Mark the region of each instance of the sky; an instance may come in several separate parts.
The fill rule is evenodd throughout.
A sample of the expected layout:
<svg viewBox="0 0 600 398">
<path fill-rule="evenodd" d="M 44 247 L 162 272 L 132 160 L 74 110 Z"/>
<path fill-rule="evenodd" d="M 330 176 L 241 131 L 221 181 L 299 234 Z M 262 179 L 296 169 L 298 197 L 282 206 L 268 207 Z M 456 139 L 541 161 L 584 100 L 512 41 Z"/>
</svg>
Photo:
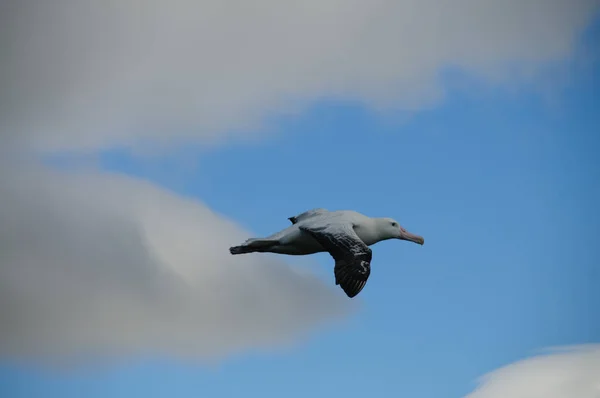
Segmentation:
<svg viewBox="0 0 600 398">
<path fill-rule="evenodd" d="M 594 242 L 600 234 L 600 167 L 599 152 L 600 25 L 598 1 L 531 0 L 479 1 L 310 1 L 296 4 L 263 0 L 245 6 L 229 1 L 82 2 L 12 1 L 1 4 L 0 149 L 0 397 L 238 397 L 344 397 L 485 398 L 600 398 L 599 250 Z M 268 235 L 289 225 L 287 218 L 315 207 L 356 210 L 370 216 L 394 217 L 407 229 L 426 238 L 423 246 L 391 240 L 373 245 L 372 273 L 364 290 L 351 300 L 333 282 L 333 261 L 327 252 L 305 257 L 258 254 L 231 257 L 227 249 L 250 237 Z"/>
</svg>

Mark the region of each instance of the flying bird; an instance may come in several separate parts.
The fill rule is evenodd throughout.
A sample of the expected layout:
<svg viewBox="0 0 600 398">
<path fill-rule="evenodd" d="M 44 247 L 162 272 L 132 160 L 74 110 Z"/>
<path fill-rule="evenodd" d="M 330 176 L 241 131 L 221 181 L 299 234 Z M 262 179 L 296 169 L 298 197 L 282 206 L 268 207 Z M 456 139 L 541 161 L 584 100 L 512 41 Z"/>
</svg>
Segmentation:
<svg viewBox="0 0 600 398">
<path fill-rule="evenodd" d="M 372 251 L 369 246 L 381 241 L 391 239 L 397 239 L 409 241 L 423 245 L 424 237 L 406 231 L 396 220 L 389 218 L 372 218 L 355 211 L 344 210 L 338 211 L 331 211 L 321 208 L 317 208 L 302 213 L 296 216 L 288 218 L 292 225 L 268 237 L 247 239 L 242 245 L 230 247 L 230 253 L 234 255 L 257 252 L 267 252 L 290 255 L 307 255 L 322 252 L 329 252 L 335 261 L 334 272 L 336 285 L 340 286 L 349 298 L 353 298 L 363 289 L 371 272 Z"/>
</svg>

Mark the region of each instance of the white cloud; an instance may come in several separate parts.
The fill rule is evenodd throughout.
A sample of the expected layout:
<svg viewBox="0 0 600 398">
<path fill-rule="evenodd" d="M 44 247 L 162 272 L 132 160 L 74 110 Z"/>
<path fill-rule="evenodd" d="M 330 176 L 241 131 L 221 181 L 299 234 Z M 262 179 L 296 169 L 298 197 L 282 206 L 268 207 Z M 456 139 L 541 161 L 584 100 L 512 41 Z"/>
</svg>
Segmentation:
<svg viewBox="0 0 600 398">
<path fill-rule="evenodd" d="M 600 398 L 600 345 L 590 345 L 588 346 L 580 346 L 565 350 L 522 360 L 499 369 L 487 375 L 483 378 L 479 387 L 465 398 Z"/>
<path fill-rule="evenodd" d="M 37 148 L 93 148 L 137 143 L 150 140 L 167 141 L 198 139 L 207 142 L 245 133 L 279 112 L 297 110 L 310 101 L 326 98 L 357 100 L 374 107 L 392 105 L 412 109 L 430 104 L 444 95 L 438 80 L 440 69 L 453 66 L 494 80 L 536 77 L 547 63 L 567 58 L 573 50 L 575 41 L 600 4 L 597 0 L 369 0 L 308 0 L 300 2 L 260 0 L 251 3 L 225 0 L 122 0 L 92 1 L 70 0 L 11 0 L 1 3 L 2 68 L 0 74 L 0 129 Z"/>
<path fill-rule="evenodd" d="M 293 342 L 347 313 L 349 303 L 333 286 L 310 275 L 299 273 L 273 256 L 230 256 L 228 247 L 245 239 L 249 234 L 194 200 L 175 196 L 148 183 L 122 176 L 88 173 L 55 173 L 29 167 L 25 169 L 3 164 L 0 170 L 0 339 L 0 357 L 52 359 L 94 355 L 120 356 L 150 354 L 198 359 L 219 358 L 241 351 Z"/>
</svg>

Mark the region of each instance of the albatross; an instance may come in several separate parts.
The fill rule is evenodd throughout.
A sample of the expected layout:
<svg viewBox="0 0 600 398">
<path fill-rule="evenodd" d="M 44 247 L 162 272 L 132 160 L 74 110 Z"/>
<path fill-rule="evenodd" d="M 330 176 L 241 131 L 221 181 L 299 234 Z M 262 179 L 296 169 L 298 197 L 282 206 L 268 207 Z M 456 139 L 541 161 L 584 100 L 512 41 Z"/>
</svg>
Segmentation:
<svg viewBox="0 0 600 398">
<path fill-rule="evenodd" d="M 369 246 L 384 240 L 395 239 L 408 241 L 423 245 L 424 237 L 409 232 L 405 229 L 395 220 L 391 218 L 372 218 L 355 211 L 345 210 L 331 211 L 321 208 L 306 211 L 296 216 L 288 218 L 292 225 L 270 236 L 262 238 L 252 238 L 237 246 L 230 247 L 230 254 L 235 255 L 257 252 L 266 252 L 289 255 L 307 255 L 322 252 L 329 252 L 335 262 L 334 269 L 335 283 L 341 287 L 348 297 L 352 298 L 359 294 L 366 284 L 371 272 L 372 251 Z"/>
</svg>

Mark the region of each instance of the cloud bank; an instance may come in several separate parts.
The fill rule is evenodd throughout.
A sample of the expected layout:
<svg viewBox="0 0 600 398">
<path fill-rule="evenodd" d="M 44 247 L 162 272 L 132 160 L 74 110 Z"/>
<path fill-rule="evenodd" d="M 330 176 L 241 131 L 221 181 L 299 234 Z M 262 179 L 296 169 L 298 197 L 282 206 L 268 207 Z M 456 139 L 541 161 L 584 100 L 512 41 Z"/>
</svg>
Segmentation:
<svg viewBox="0 0 600 398">
<path fill-rule="evenodd" d="M 561 351 L 526 359 L 509 365 L 492 372 L 483 378 L 479 387 L 465 398 L 596 398 L 600 398 L 600 345 L 592 345 L 588 346 L 580 346 Z"/>
<path fill-rule="evenodd" d="M 131 146 L 150 141 L 161 145 L 193 139 L 204 143 L 232 138 L 249 138 L 246 134 L 277 113 L 296 111 L 312 101 L 327 98 L 358 101 L 373 107 L 392 106 L 416 110 L 440 99 L 445 91 L 439 81 L 440 71 L 452 66 L 495 82 L 536 78 L 547 64 L 570 57 L 580 33 L 591 20 L 600 5 L 598 0 L 370 0 L 308 0 L 301 2 L 260 0 L 248 3 L 225 0 L 164 0 L 150 1 L 128 0 L 85 1 L 77 0 L 7 0 L 0 7 L 1 60 L 0 77 L 0 131 L 9 131 L 19 140 L 39 149 L 95 149 L 121 145 Z"/>
<path fill-rule="evenodd" d="M 0 173 L 0 343 L 0 357 L 44 359 L 142 355 L 162 355 L 195 359 L 219 358 L 250 349 L 286 344 L 306 336 L 312 330 L 346 314 L 348 302 L 324 281 L 308 274 L 300 274 L 277 258 L 266 256 L 230 256 L 228 246 L 247 238 L 248 233 L 194 200 L 176 196 L 149 183 L 122 176 L 90 173 L 57 173 L 30 167 L 20 169 L 3 164 Z"/>
</svg>

